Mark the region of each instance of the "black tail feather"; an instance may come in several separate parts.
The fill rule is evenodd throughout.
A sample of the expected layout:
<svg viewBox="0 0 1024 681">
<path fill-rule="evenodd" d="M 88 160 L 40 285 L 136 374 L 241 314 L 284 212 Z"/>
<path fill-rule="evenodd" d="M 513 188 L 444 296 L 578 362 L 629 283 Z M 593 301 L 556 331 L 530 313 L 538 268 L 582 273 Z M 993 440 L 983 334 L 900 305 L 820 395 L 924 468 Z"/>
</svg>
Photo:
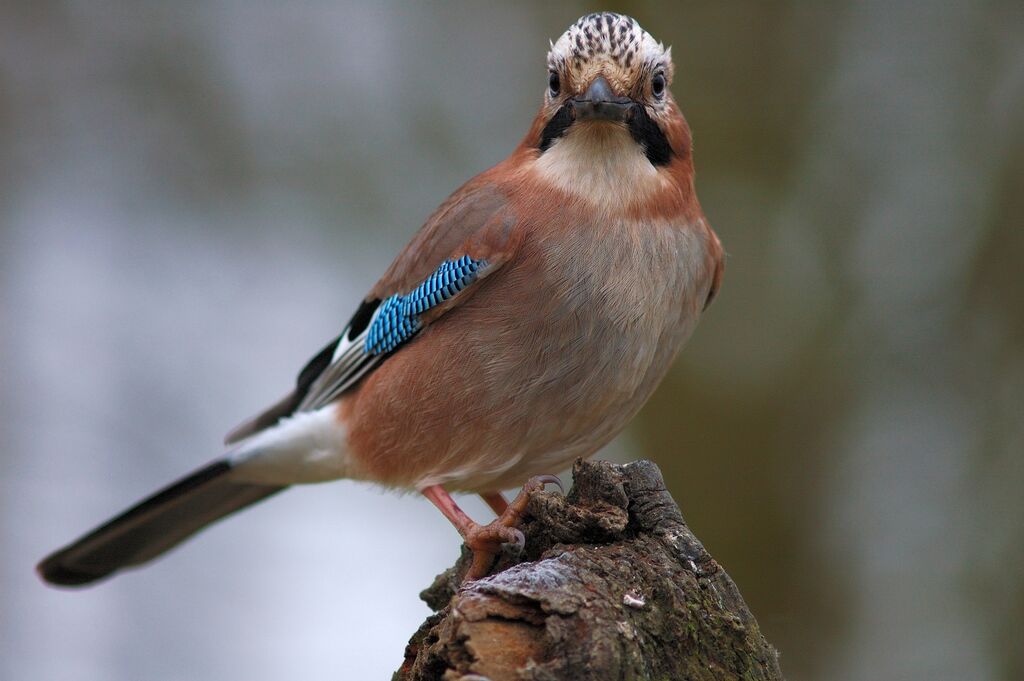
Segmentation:
<svg viewBox="0 0 1024 681">
<path fill-rule="evenodd" d="M 46 557 L 37 567 L 37 572 L 48 583 L 64 586 L 85 585 L 108 576 L 119 569 L 144 563 L 163 553 L 215 521 L 280 491 L 284 487 L 236 482 L 227 477 L 232 465 L 226 460 L 218 460 L 159 491 L 67 546 Z"/>
</svg>

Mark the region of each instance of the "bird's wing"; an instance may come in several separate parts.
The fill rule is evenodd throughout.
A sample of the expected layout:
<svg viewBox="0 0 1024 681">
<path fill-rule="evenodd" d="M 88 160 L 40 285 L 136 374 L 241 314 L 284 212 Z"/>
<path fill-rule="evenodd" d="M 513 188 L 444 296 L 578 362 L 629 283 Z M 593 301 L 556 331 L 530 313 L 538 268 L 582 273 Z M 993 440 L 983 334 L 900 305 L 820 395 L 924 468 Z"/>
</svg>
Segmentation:
<svg viewBox="0 0 1024 681">
<path fill-rule="evenodd" d="M 229 433 L 224 442 L 231 444 L 273 425 L 290 414 L 322 407 L 341 395 L 416 336 L 425 327 L 468 298 L 482 279 L 495 271 L 510 258 L 515 247 L 514 221 L 508 209 L 506 196 L 494 185 L 475 179 L 457 191 L 442 204 L 395 260 L 359 307 L 343 331 L 307 363 L 298 376 L 294 390 L 279 402 Z"/>
</svg>

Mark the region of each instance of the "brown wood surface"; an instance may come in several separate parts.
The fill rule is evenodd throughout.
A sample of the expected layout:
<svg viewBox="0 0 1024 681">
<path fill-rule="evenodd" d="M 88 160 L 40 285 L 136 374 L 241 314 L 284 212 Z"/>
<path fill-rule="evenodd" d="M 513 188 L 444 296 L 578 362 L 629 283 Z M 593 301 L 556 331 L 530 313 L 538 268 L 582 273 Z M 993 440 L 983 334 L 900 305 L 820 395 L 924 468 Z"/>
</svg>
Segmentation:
<svg viewBox="0 0 1024 681">
<path fill-rule="evenodd" d="M 454 680 L 475 681 L 593 679 L 782 680 L 777 652 L 766 640 L 731 579 L 687 527 L 656 466 L 647 460 L 626 464 L 578 461 L 574 468 L 574 485 L 566 496 L 550 491 L 533 495 L 523 527 L 527 547 L 520 556 L 504 555 L 487 578 L 458 587 L 459 577 L 469 564 L 467 552 L 420 595 L 435 611 L 414 634 L 406 650 L 404 662 L 393 678 L 399 681 Z"/>
</svg>

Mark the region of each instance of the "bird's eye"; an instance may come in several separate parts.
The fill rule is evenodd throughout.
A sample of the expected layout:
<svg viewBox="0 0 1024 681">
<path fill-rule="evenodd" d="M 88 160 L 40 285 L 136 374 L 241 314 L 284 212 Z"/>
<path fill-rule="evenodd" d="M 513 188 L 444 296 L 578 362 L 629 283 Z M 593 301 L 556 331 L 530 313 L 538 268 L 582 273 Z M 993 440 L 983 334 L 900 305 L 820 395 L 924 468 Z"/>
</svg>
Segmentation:
<svg viewBox="0 0 1024 681">
<path fill-rule="evenodd" d="M 560 91 L 560 79 L 558 73 L 554 71 L 549 72 L 548 86 L 550 91 L 553 96 L 557 96 Z"/>
<path fill-rule="evenodd" d="M 665 75 L 659 72 L 654 75 L 652 81 L 652 92 L 656 97 L 660 98 L 664 95 L 666 84 Z"/>
</svg>

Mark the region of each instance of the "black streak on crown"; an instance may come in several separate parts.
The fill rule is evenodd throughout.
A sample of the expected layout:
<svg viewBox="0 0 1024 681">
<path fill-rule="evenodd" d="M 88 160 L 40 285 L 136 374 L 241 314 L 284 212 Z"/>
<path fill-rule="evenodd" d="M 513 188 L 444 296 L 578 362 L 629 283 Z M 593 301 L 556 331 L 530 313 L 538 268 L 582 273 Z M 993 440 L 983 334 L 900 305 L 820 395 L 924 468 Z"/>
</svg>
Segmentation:
<svg viewBox="0 0 1024 681">
<path fill-rule="evenodd" d="M 572 60 L 577 63 L 589 60 L 598 54 L 604 53 L 627 68 L 631 66 L 635 55 L 642 30 L 634 19 L 612 12 L 590 14 L 580 18 L 570 29 L 574 34 L 572 40 Z M 608 45 L 607 51 L 603 50 L 605 39 Z"/>
</svg>

